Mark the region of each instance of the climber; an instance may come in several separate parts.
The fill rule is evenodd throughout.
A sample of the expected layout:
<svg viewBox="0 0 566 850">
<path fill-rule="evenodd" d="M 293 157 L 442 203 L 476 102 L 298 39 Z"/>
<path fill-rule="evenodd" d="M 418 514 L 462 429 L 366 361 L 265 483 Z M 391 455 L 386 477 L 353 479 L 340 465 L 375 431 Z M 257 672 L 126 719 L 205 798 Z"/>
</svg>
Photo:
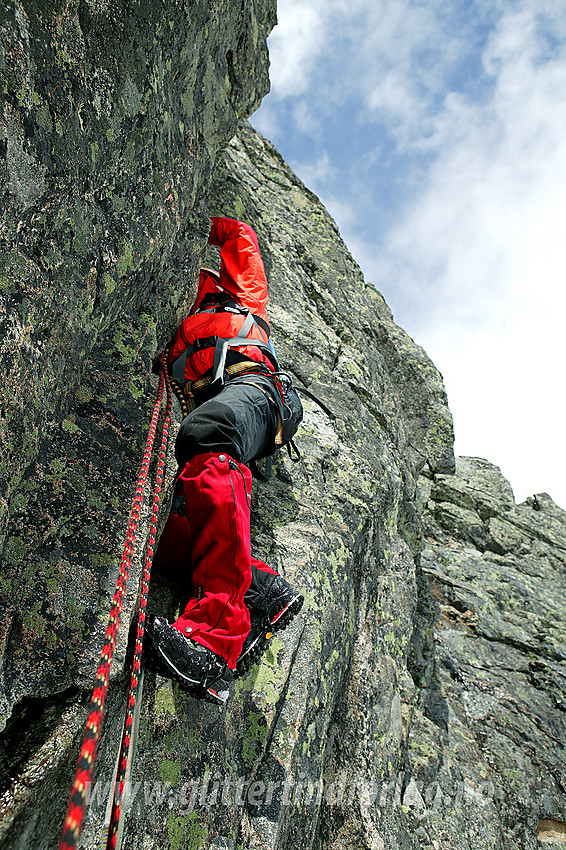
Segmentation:
<svg viewBox="0 0 566 850">
<path fill-rule="evenodd" d="M 193 696 L 223 705 L 226 701 L 231 680 L 246 672 L 266 648 L 269 633 L 286 627 L 302 606 L 303 596 L 270 567 L 250 554 L 250 525 L 251 461 L 272 454 L 283 420 L 282 388 L 277 374 L 278 366 L 269 337 L 267 282 L 255 232 L 249 225 L 231 219 L 214 217 L 208 243 L 220 247 L 221 274 L 202 268 L 195 303 L 167 349 L 167 367 L 174 383 L 193 407 L 181 424 L 174 449 L 179 468 L 170 515 L 161 536 L 155 562 L 157 567 L 180 573 L 192 593 L 181 615 L 171 624 L 162 616 L 148 619 L 149 650 L 160 673 L 188 688 Z"/>
</svg>

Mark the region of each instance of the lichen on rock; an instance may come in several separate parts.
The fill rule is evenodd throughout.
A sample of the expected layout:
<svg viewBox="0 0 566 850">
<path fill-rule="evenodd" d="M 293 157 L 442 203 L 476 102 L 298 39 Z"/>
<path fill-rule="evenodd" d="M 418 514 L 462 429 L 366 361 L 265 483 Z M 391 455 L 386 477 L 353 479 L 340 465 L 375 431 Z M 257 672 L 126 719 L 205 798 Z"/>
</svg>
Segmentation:
<svg viewBox="0 0 566 850">
<path fill-rule="evenodd" d="M 1 173 L 0 340 L 3 374 L 0 396 L 0 549 L 3 553 L 0 617 L 0 730 L 16 704 L 28 696 L 46 696 L 87 680 L 100 647 L 103 613 L 114 585 L 154 393 L 150 364 L 187 309 L 210 223 L 202 203 L 217 155 L 235 132 L 238 116 L 254 110 L 269 87 L 266 38 L 275 21 L 275 4 L 269 0 L 234 5 L 226 0 L 208 3 L 93 3 L 16 1 L 4 3 L 0 12 Z M 120 636 L 119 656 L 123 659 L 127 629 Z M 126 620 L 136 597 L 132 592 L 126 606 Z"/>
<path fill-rule="evenodd" d="M 420 666 L 421 682 L 409 738 L 410 772 L 428 803 L 423 812 L 413 812 L 412 824 L 421 834 L 421 847 L 433 847 L 442 834 L 441 847 L 539 847 L 540 824 L 547 818 L 559 825 L 566 822 L 565 752 L 566 634 L 566 611 L 563 591 L 566 568 L 566 514 L 544 493 L 516 505 L 510 485 L 495 465 L 479 458 L 458 458 L 456 476 L 431 476 L 421 479 L 421 498 L 425 509 L 425 547 L 420 560 L 437 607 L 429 612 L 428 622 L 434 636 L 434 648 Z M 459 507 L 459 522 L 455 526 L 449 506 Z"/>
<path fill-rule="evenodd" d="M 308 398 L 299 437 L 300 463 L 278 454 L 270 481 L 253 485 L 252 523 L 253 550 L 303 590 L 306 604 L 291 626 L 273 638 L 260 664 L 236 683 L 226 710 L 197 701 L 148 667 L 123 846 L 129 848 L 354 848 L 532 848 L 559 835 L 566 821 L 563 748 L 566 689 L 563 584 L 566 545 L 565 514 L 544 494 L 516 506 L 509 484 L 488 461 L 453 457 L 452 421 L 441 377 L 424 351 L 397 325 L 379 291 L 364 279 L 327 211 L 268 143 L 244 121 L 268 88 L 266 39 L 276 12 L 270 0 L 147 3 L 95 2 L 13 0 L 2 7 L 2 259 L 3 384 L 0 618 L 0 736 L 0 839 L 7 850 L 54 847 L 62 823 L 155 391 L 150 362 L 184 316 L 205 250 L 209 216 L 219 213 L 248 221 L 256 230 L 269 279 L 271 332 L 282 367 L 333 410 L 334 420 Z M 99 847 L 125 708 L 130 623 L 136 608 L 142 546 L 147 527 L 147 497 L 134 559 L 81 848 Z M 152 580 L 149 608 L 172 617 L 183 589 L 157 573 Z M 170 452 L 166 482 L 175 472 Z"/>
</svg>

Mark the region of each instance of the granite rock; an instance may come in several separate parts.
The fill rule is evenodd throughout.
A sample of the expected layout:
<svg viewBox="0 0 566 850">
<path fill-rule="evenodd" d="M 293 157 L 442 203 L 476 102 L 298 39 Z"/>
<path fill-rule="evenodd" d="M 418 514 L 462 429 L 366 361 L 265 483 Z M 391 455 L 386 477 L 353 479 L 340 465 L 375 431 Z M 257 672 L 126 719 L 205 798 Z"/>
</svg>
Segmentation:
<svg viewBox="0 0 566 850">
<path fill-rule="evenodd" d="M 307 397 L 299 435 L 300 462 L 279 453 L 270 481 L 253 484 L 252 549 L 304 591 L 305 607 L 289 628 L 273 638 L 261 662 L 236 683 L 225 709 L 198 702 L 147 666 L 137 752 L 125 823 L 124 850 L 161 848 L 371 850 L 535 848 L 566 835 L 564 727 L 566 692 L 564 609 L 565 514 L 543 493 L 517 506 L 508 483 L 488 461 L 453 457 L 452 422 L 441 376 L 426 354 L 396 323 L 377 288 L 365 281 L 327 211 L 268 143 L 244 121 L 268 88 L 266 37 L 275 20 L 273 3 L 261 0 L 129 4 L 111 0 L 19 0 L 2 6 L 2 260 L 3 382 L 0 653 L 0 842 L 5 850 L 54 847 L 64 816 L 155 391 L 151 362 L 176 328 L 194 292 L 198 265 L 219 259 L 205 244 L 209 217 L 219 213 L 248 221 L 256 228 L 270 283 L 270 315 L 275 346 L 283 368 L 329 407 L 335 419 Z M 107 702 L 106 717 L 80 847 L 89 850 L 99 845 L 123 718 L 148 503 L 146 494 Z M 149 609 L 172 618 L 187 587 L 154 574 Z M 176 467 L 170 451 L 166 474 L 168 493 Z"/>
<path fill-rule="evenodd" d="M 0 348 L 3 378 L 0 393 L 0 547 L 3 563 L 0 586 L 0 730 L 16 705 L 28 697 L 44 697 L 86 684 L 100 650 L 107 605 L 113 594 L 129 512 L 155 394 L 151 363 L 190 305 L 209 227 L 204 201 L 216 157 L 236 131 L 238 117 L 254 110 L 269 87 L 266 38 L 276 19 L 272 0 L 120 3 L 115 0 L 11 0 L 0 8 L 0 223 Z M 117 669 L 123 663 L 128 623 L 120 634 Z M 136 593 L 132 590 L 124 608 L 128 621 Z M 133 569 L 139 575 L 138 551 Z"/>
<path fill-rule="evenodd" d="M 458 458 L 456 475 L 421 478 L 420 501 L 424 508 L 426 545 L 420 561 L 434 600 L 421 622 L 421 635 L 429 624 L 429 646 L 415 664 L 417 691 L 409 738 L 408 773 L 426 804 L 411 811 L 414 828 L 420 830 L 422 848 L 526 848 L 534 850 L 548 843 L 563 845 L 566 829 L 565 737 L 566 733 L 566 607 L 564 593 L 566 570 L 566 514 L 544 493 L 516 505 L 511 488 L 497 466 L 479 458 Z M 458 524 L 452 521 L 457 508 Z"/>
<path fill-rule="evenodd" d="M 307 599 L 302 613 L 287 631 L 273 639 L 263 662 L 237 683 L 226 712 L 196 701 L 148 670 L 130 811 L 124 847 L 245 846 L 280 847 L 296 841 L 310 846 L 321 840 L 333 794 L 341 800 L 344 781 L 363 825 L 368 820 L 361 795 L 380 778 L 387 780 L 399 762 L 404 732 L 400 696 L 417 598 L 416 557 L 422 543 L 416 510 L 416 482 L 423 465 L 440 474 L 453 470 L 452 426 L 441 377 L 424 352 L 394 322 L 382 297 L 363 277 L 319 200 L 304 187 L 268 142 L 244 123 L 218 163 L 205 204 L 209 215 L 222 212 L 254 223 L 269 276 L 274 344 L 283 367 L 327 404 L 337 417 L 333 420 L 313 402 L 305 398 L 305 418 L 298 440 L 303 459 L 294 465 L 284 452 L 275 460 L 273 479 L 254 488 L 252 535 L 255 552 L 300 586 Z M 53 810 L 62 813 L 64 778 L 69 782 L 81 727 L 72 732 L 83 696 L 82 681 L 69 675 L 72 686 L 59 698 L 60 722 L 50 726 L 46 741 L 33 742 L 21 763 L 7 760 L 16 776 L 5 798 L 7 847 L 46 846 L 53 841 Z M 106 721 L 82 847 L 97 845 L 123 710 L 124 686 L 119 655 L 116 679 L 109 695 Z M 180 593 L 158 575 L 154 578 L 149 607 L 172 616 Z M 52 734 L 69 742 L 56 759 L 29 779 L 29 771 L 52 745 Z M 49 694 L 50 663 L 39 671 L 17 670 L 10 675 L 25 688 L 37 676 Z M 21 703 L 8 730 L 7 740 L 15 740 L 29 724 L 31 707 Z M 87 648 L 93 652 L 102 637 L 103 613 L 97 610 Z M 346 740 L 357 743 L 354 762 L 347 751 Z M 39 705 L 38 724 L 48 711 L 46 698 Z M 15 664 L 8 646 L 6 670 Z M 93 672 L 83 660 L 85 680 Z"/>
</svg>

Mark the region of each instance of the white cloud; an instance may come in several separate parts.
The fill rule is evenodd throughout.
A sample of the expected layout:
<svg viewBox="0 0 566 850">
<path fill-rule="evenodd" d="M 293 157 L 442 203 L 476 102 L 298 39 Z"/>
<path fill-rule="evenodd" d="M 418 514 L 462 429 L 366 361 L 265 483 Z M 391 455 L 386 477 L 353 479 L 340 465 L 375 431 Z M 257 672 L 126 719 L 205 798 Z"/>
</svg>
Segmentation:
<svg viewBox="0 0 566 850">
<path fill-rule="evenodd" d="M 368 5 L 364 29 L 359 31 L 360 49 L 360 65 L 363 69 L 362 83 L 366 110 L 366 121 L 378 117 L 388 121 L 390 128 L 402 134 L 406 127 L 418 127 L 425 118 L 435 94 L 444 84 L 444 75 L 454 56 L 454 39 L 448 41 L 439 20 L 437 8 L 433 2 L 427 6 L 395 0 L 381 0 L 381 2 Z M 463 53 L 466 46 L 460 45 Z"/>
<path fill-rule="evenodd" d="M 469 50 L 465 32 L 458 29 L 453 11 L 449 13 L 450 24 L 446 22 L 446 4 L 433 2 L 426 5 L 405 0 L 278 0 L 278 23 L 269 39 L 271 61 L 272 99 L 283 99 L 307 96 L 311 107 L 320 114 L 349 98 L 361 99 L 362 121 L 387 120 L 401 138 L 408 129 L 423 124 L 438 92 L 443 88 L 447 72 Z M 447 37 L 446 29 L 449 25 L 453 28 Z"/>
<path fill-rule="evenodd" d="M 301 176 L 301 180 L 315 193 L 321 190 L 331 177 L 335 174 L 336 168 L 332 163 L 327 151 L 323 151 L 315 160 L 292 165 Z"/>
<path fill-rule="evenodd" d="M 501 298 L 514 298 L 517 285 L 517 253 L 530 243 L 534 253 L 541 253 L 533 237 L 551 209 L 566 214 L 566 101 L 562 95 L 566 87 L 566 51 L 552 62 L 536 63 L 537 45 L 534 26 L 535 14 L 523 15 L 505 16 L 489 46 L 490 63 L 499 67 L 493 95 L 488 105 L 465 102 L 461 96 L 447 96 L 444 109 L 437 118 L 435 138 L 436 158 L 425 187 L 390 232 L 381 262 L 372 271 L 382 280 L 398 279 L 406 305 L 411 300 L 423 318 L 434 323 L 435 329 L 445 324 L 447 310 L 458 322 L 485 319 L 487 303 L 491 304 L 494 315 L 501 307 Z M 515 44 L 513 52 L 507 48 L 510 42 Z M 552 243 L 558 251 L 561 240 Z M 518 41 L 522 34 L 522 50 Z"/>
<path fill-rule="evenodd" d="M 438 154 L 424 191 L 390 233 L 381 263 L 373 263 L 374 280 L 400 308 L 398 318 L 412 330 L 444 374 L 456 425 L 456 450 L 483 455 L 503 466 L 521 499 L 536 489 L 545 489 L 566 507 L 566 470 L 562 449 L 563 317 L 566 312 L 566 243 L 563 236 L 566 211 L 566 51 L 563 47 L 545 60 L 539 20 L 533 4 L 523 2 L 520 11 L 504 15 L 488 46 L 484 63 L 496 79 L 492 98 L 484 106 L 464 101 L 461 97 L 447 98 L 443 112 L 438 117 L 434 141 Z"/>
<path fill-rule="evenodd" d="M 323 201 L 326 208 L 332 217 L 339 225 L 342 238 L 349 248 L 349 244 L 344 236 L 344 233 L 354 228 L 356 223 L 359 212 L 357 208 L 343 199 L 331 194 L 327 194 Z"/>
<path fill-rule="evenodd" d="M 306 1 L 302 0 L 280 0 L 278 7 L 278 22 L 269 39 L 269 47 L 271 63 L 271 78 L 272 92 L 279 97 L 295 96 L 304 93 L 308 87 L 311 74 L 316 66 L 316 62 L 325 45 L 326 31 L 324 22 L 325 14 L 325 4 L 319 0 Z"/>
<path fill-rule="evenodd" d="M 347 244 L 367 275 L 385 294 L 399 322 L 424 346 L 445 376 L 455 421 L 458 452 L 481 455 L 501 465 L 520 497 L 545 489 L 566 508 L 566 473 L 562 440 L 563 329 L 566 253 L 563 225 L 566 213 L 566 10 L 553 0 L 476 0 L 465 5 L 429 0 L 424 4 L 406 0 L 279 0 L 281 29 L 272 36 L 274 99 L 290 102 L 293 127 L 278 126 L 278 143 L 296 127 L 311 139 L 311 149 L 293 153 L 301 178 L 318 193 L 336 219 Z M 349 104 L 359 144 L 357 161 L 340 162 L 330 144 L 333 112 L 343 115 L 344 104 Z M 388 213 L 387 200 L 398 188 L 407 202 L 385 233 L 370 229 L 366 189 L 375 180 L 372 202 L 381 223 Z M 354 197 L 351 185 L 339 184 L 340 172 L 356 180 L 364 196 Z M 385 166 L 392 181 L 386 188 L 381 181 Z M 396 155 L 406 172 L 395 171 Z"/>
<path fill-rule="evenodd" d="M 277 110 L 273 105 L 273 102 L 264 102 L 261 107 L 253 116 L 253 125 L 257 130 L 269 139 L 274 141 L 279 137 L 280 131 L 280 122 Z"/>
</svg>

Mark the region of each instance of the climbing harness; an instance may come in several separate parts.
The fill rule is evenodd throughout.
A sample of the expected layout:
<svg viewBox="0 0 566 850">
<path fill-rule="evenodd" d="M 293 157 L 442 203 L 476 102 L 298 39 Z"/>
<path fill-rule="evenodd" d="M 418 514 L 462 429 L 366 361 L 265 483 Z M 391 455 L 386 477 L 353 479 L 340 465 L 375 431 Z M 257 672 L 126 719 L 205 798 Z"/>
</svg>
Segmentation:
<svg viewBox="0 0 566 850">
<path fill-rule="evenodd" d="M 141 663 L 148 592 L 165 463 L 172 401 L 170 379 L 162 356 L 159 362 L 159 387 L 136 489 L 117 582 L 92 696 L 75 778 L 71 792 L 58 850 L 76 850 L 83 823 L 88 789 L 92 780 L 93 767 L 103 719 L 104 703 L 108 689 L 110 669 L 118 631 L 130 565 L 136 539 L 141 508 L 155 440 L 164 391 L 166 388 L 166 405 L 158 465 L 156 473 L 150 529 L 143 575 L 129 696 L 116 776 L 111 792 L 114 797 L 107 837 L 103 846 L 107 850 L 119 850 L 123 824 L 124 804 L 129 772 L 132 766 L 143 683 L 143 673 Z"/>
<path fill-rule="evenodd" d="M 273 452 L 281 446 L 286 446 L 291 461 L 298 462 L 301 456 L 293 438 L 303 417 L 303 409 L 298 393 L 303 394 L 315 402 L 333 421 L 336 417 L 330 409 L 307 389 L 294 386 L 292 377 L 280 369 L 273 343 L 270 339 L 270 330 L 268 322 L 242 305 L 220 286 L 220 275 L 215 270 L 200 268 L 201 279 L 211 279 L 219 291 L 209 293 L 191 311 L 190 316 L 201 314 L 233 313 L 242 316 L 244 320 L 236 336 L 228 338 L 213 335 L 194 339 L 185 335 L 182 325 L 177 334 L 186 346 L 169 364 L 169 358 L 174 341 L 165 350 L 164 357 L 170 371 L 172 388 L 180 403 L 184 419 L 201 402 L 219 392 L 226 380 L 238 377 L 241 382 L 254 384 L 267 395 L 264 388 L 254 383 L 253 376 L 255 372 L 270 378 L 279 390 L 280 400 L 278 405 L 277 428 L 272 447 Z M 186 379 L 187 362 L 195 353 L 214 347 L 214 357 L 212 367 L 202 376 L 194 380 Z M 263 362 L 256 361 L 233 349 L 244 348 L 250 346 L 259 347 L 272 366 L 273 371 Z M 250 467 L 255 477 L 264 481 L 270 474 L 271 463 L 268 459 L 266 463 L 267 476 L 259 472 L 255 461 Z M 263 333 L 267 341 L 257 338 Z M 228 352 L 231 359 L 227 362 Z"/>
<path fill-rule="evenodd" d="M 190 316 L 205 314 L 231 313 L 243 316 L 244 320 L 236 336 L 229 339 L 215 335 L 195 339 L 190 342 L 182 335 L 187 346 L 175 359 L 171 365 L 171 377 L 180 384 L 184 384 L 185 380 L 186 363 L 196 352 L 214 348 L 214 359 L 211 373 L 194 382 L 192 387 L 194 391 L 206 386 L 221 388 L 227 367 L 226 362 L 229 349 L 247 347 L 256 347 L 261 349 L 276 371 L 279 367 L 272 344 L 269 340 L 269 324 L 261 317 L 241 305 L 225 292 L 209 294 L 198 307 L 191 312 Z M 244 356 L 243 360 L 249 364 L 251 359 Z M 262 331 L 268 341 L 261 338 Z M 257 336 L 247 336 L 253 331 Z"/>
</svg>

